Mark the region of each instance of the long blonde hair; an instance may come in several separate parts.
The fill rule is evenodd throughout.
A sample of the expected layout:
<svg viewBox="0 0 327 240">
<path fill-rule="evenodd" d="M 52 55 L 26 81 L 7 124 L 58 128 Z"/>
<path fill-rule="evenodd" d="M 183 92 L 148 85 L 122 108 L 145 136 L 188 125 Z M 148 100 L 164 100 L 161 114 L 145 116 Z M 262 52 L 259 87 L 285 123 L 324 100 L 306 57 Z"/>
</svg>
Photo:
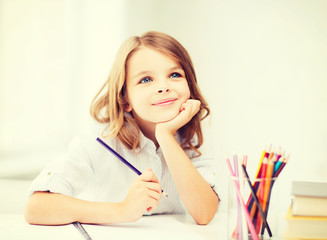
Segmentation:
<svg viewBox="0 0 327 240">
<path fill-rule="evenodd" d="M 176 60 L 183 68 L 189 87 L 191 93 L 190 98 L 200 100 L 201 104 L 199 112 L 188 123 L 178 130 L 181 138 L 183 139 L 181 145 L 183 149 L 192 149 L 201 154 L 197 149 L 203 144 L 203 136 L 200 121 L 209 115 L 210 111 L 207 104 L 200 91 L 197 84 L 196 76 L 190 56 L 184 47 L 176 40 L 166 34 L 152 31 L 146 33 L 139 37 L 134 36 L 126 40 L 120 48 L 117 54 L 108 79 L 94 98 L 91 105 L 90 112 L 93 118 L 97 121 L 103 123 L 110 123 L 102 134 L 104 138 L 111 137 L 116 137 L 129 149 L 135 149 L 139 147 L 140 139 L 140 130 L 134 118 L 129 114 L 125 114 L 126 105 L 125 96 L 126 65 L 128 60 L 134 52 L 138 51 L 141 46 L 149 47 Z M 197 141 L 193 146 L 192 139 L 196 133 Z M 108 129 L 108 133 L 104 132 Z M 106 89 L 102 96 L 101 94 Z"/>
</svg>

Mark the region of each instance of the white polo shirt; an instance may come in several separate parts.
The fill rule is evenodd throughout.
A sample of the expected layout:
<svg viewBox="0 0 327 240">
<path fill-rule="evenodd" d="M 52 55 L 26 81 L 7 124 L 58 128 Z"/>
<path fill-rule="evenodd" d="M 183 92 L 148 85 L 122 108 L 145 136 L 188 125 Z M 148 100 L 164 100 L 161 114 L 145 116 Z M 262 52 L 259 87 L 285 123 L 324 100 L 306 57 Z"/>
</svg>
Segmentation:
<svg viewBox="0 0 327 240">
<path fill-rule="evenodd" d="M 73 138 L 69 146 L 69 150 L 66 154 L 47 165 L 41 172 L 33 182 L 30 191 L 30 195 L 35 191 L 49 191 L 55 193 L 59 193 L 90 201 L 109 202 L 120 202 L 126 199 L 131 183 L 138 176 L 97 141 L 96 138 L 99 137 L 128 161 L 141 172 L 149 168 L 151 168 L 158 179 L 162 189 L 167 193 L 168 197 L 162 196 L 157 207 L 154 211 L 144 214 L 173 213 L 183 213 L 186 211 L 180 198 L 175 185 L 160 148 L 157 151 L 155 145 L 152 141 L 141 134 L 140 146 L 137 152 L 127 149 L 121 142 L 116 139 L 107 140 L 101 137 L 102 130 L 104 129 L 104 124 L 98 124 L 95 131 L 85 135 Z M 206 157 L 204 151 L 200 157 L 191 158 L 196 155 L 196 151 L 185 151 L 198 171 L 216 192 L 216 175 L 214 159 L 211 157 Z M 180 142 L 179 136 L 176 135 L 176 139 Z"/>
</svg>

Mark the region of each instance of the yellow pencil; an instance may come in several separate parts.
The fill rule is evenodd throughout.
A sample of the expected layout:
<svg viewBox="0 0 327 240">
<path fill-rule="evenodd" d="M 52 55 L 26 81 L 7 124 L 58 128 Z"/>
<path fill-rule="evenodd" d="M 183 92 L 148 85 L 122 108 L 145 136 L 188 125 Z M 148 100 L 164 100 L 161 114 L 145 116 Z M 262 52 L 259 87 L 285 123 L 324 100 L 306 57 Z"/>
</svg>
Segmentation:
<svg viewBox="0 0 327 240">
<path fill-rule="evenodd" d="M 261 168 L 264 157 L 265 157 L 266 152 L 265 149 L 262 153 L 258 166 L 258 168 L 256 173 L 256 177 L 257 179 Z"/>
</svg>

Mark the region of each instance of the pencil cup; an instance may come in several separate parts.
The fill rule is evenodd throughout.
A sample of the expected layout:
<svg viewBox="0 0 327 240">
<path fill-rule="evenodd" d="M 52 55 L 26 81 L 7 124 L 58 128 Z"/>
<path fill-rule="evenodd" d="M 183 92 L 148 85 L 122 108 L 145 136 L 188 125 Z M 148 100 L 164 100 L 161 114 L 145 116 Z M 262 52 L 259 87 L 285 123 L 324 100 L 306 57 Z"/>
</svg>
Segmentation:
<svg viewBox="0 0 327 240">
<path fill-rule="evenodd" d="M 241 239 L 245 240 L 252 239 L 278 239 L 278 196 L 274 191 L 277 187 L 276 178 L 260 178 L 252 180 L 244 177 L 229 177 L 228 198 L 228 239 Z"/>
</svg>

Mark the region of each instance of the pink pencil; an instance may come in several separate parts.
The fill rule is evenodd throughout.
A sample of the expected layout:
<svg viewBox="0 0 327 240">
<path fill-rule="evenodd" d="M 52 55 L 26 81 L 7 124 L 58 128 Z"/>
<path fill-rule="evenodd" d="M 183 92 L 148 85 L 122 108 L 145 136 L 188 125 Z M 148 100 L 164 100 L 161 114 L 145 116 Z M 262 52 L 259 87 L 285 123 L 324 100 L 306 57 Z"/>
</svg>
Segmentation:
<svg viewBox="0 0 327 240">
<path fill-rule="evenodd" d="M 235 181 L 233 181 L 237 194 L 239 200 L 242 208 L 245 213 L 245 215 L 250 232 L 254 240 L 259 240 L 259 238 L 256 232 L 250 216 L 248 211 L 241 194 L 238 183 Z M 228 168 L 232 177 L 235 177 L 235 175 L 232 169 L 230 162 L 231 161 L 227 158 L 226 160 Z"/>
</svg>

